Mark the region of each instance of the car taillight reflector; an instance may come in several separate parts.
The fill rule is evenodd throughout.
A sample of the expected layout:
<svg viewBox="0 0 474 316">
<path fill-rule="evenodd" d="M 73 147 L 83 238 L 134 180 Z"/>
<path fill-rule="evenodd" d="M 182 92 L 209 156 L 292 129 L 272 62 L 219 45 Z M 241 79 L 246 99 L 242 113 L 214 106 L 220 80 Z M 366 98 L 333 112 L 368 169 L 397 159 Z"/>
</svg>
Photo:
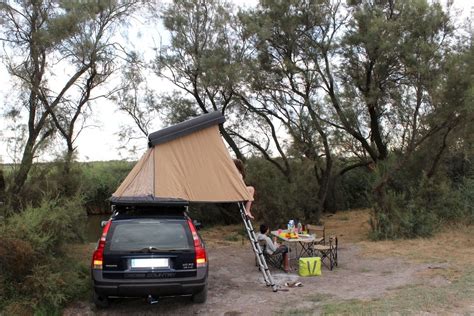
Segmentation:
<svg viewBox="0 0 474 316">
<path fill-rule="evenodd" d="M 191 220 L 188 220 L 188 222 L 190 229 L 192 233 L 195 251 L 195 255 L 196 267 L 205 267 L 207 264 L 207 256 L 206 251 L 202 244 L 198 235 L 195 227 Z"/>
<path fill-rule="evenodd" d="M 103 265 L 103 253 L 104 251 L 107 234 L 109 230 L 111 223 L 110 219 L 105 226 L 104 225 L 103 231 L 96 250 L 94 251 L 92 261 L 92 268 L 95 269 L 102 269 Z"/>
</svg>

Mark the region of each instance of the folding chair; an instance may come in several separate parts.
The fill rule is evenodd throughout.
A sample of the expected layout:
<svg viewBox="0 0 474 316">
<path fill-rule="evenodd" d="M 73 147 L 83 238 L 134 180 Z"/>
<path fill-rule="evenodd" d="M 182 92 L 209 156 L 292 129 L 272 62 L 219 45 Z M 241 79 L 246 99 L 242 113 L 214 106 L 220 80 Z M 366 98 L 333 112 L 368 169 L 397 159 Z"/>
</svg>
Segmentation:
<svg viewBox="0 0 474 316">
<path fill-rule="evenodd" d="M 314 242 L 316 244 L 325 244 L 325 227 L 322 225 L 313 225 L 309 224 L 305 226 L 309 234 L 316 234 L 316 238 Z"/>
<path fill-rule="evenodd" d="M 266 249 L 267 245 L 265 241 L 264 240 L 260 240 L 258 241 L 263 252 L 264 257 L 269 267 L 270 266 L 285 271 L 284 266 L 284 260 L 283 253 L 269 254 L 267 253 Z M 258 262 L 257 265 L 258 267 Z"/>
<path fill-rule="evenodd" d="M 314 245 L 314 247 L 315 255 L 321 257 L 321 262 L 330 270 L 331 270 L 336 266 L 338 265 L 337 261 L 338 259 L 337 252 L 338 244 L 338 240 L 336 236 L 331 236 L 329 239 L 329 243 L 328 245 L 324 244 L 318 244 Z"/>
</svg>

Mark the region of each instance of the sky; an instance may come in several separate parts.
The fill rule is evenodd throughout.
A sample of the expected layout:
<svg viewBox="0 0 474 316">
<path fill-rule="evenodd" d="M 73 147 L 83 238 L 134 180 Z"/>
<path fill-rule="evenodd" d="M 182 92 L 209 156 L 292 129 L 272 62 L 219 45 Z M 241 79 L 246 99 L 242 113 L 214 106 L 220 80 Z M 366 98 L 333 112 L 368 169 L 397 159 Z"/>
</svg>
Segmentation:
<svg viewBox="0 0 474 316">
<path fill-rule="evenodd" d="M 87 122 L 88 127 L 83 130 L 77 140 L 78 156 L 78 161 L 93 161 L 126 159 L 131 160 L 138 159 L 145 150 L 148 142 L 145 137 L 134 142 L 138 147 L 136 155 L 131 155 L 125 151 L 119 152 L 118 148 L 122 145 L 118 135 L 123 125 L 133 125 L 131 119 L 121 112 L 117 108 L 112 102 L 104 99 L 100 99 L 92 105 L 94 119 Z M 152 58 L 155 47 L 168 44 L 168 36 L 162 25 L 155 26 L 135 19 L 128 31 L 129 45 L 136 50 L 143 52 L 147 58 Z M 1 105 L 12 101 L 11 93 L 12 82 L 3 64 L 0 64 L 0 162 L 10 163 L 14 160 L 13 153 L 7 149 L 6 137 L 13 132 L 8 131 L 5 119 L 2 117 L 5 111 Z M 454 0 L 454 7 L 460 10 L 463 18 L 474 17 L 473 7 L 474 3 L 470 0 Z M 170 91 L 174 87 L 168 82 L 154 78 L 152 82 L 155 90 L 160 91 Z M 55 154 L 64 148 L 59 139 L 55 144 L 58 149 L 51 154 L 39 156 L 38 161 L 47 161 L 55 158 Z M 254 6 L 257 0 L 234 0 L 235 3 L 241 6 Z M 163 127 L 160 121 L 156 120 L 153 124 L 154 130 Z"/>
</svg>

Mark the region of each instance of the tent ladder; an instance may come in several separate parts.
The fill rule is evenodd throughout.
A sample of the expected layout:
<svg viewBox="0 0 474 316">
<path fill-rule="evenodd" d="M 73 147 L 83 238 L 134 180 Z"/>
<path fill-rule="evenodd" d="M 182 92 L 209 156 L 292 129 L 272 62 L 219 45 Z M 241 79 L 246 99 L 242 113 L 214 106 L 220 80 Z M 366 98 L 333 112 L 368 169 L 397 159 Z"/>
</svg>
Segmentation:
<svg viewBox="0 0 474 316">
<path fill-rule="evenodd" d="M 276 285 L 271 274 L 267 264 L 261 247 L 257 240 L 250 218 L 246 215 L 244 203 L 238 203 L 241 216 L 245 225 L 246 230 L 249 238 L 251 242 L 252 248 L 256 256 L 257 262 L 265 282 L 267 286 L 271 286 L 274 292 L 278 290 Z"/>
</svg>

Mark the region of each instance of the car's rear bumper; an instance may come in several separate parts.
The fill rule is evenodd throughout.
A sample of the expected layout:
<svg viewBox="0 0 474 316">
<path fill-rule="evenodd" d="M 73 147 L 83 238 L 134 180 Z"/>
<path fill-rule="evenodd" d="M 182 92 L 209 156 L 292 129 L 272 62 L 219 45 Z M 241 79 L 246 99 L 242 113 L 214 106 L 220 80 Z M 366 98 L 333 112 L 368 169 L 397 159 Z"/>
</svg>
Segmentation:
<svg viewBox="0 0 474 316">
<path fill-rule="evenodd" d="M 195 277 L 189 278 L 157 279 L 150 279 L 146 280 L 142 279 L 103 279 L 101 270 L 92 270 L 92 275 L 94 290 L 99 294 L 105 296 L 130 297 L 138 297 L 150 295 L 157 296 L 182 295 L 190 295 L 195 294 L 203 290 L 207 282 L 208 269 L 198 269 Z"/>
</svg>

